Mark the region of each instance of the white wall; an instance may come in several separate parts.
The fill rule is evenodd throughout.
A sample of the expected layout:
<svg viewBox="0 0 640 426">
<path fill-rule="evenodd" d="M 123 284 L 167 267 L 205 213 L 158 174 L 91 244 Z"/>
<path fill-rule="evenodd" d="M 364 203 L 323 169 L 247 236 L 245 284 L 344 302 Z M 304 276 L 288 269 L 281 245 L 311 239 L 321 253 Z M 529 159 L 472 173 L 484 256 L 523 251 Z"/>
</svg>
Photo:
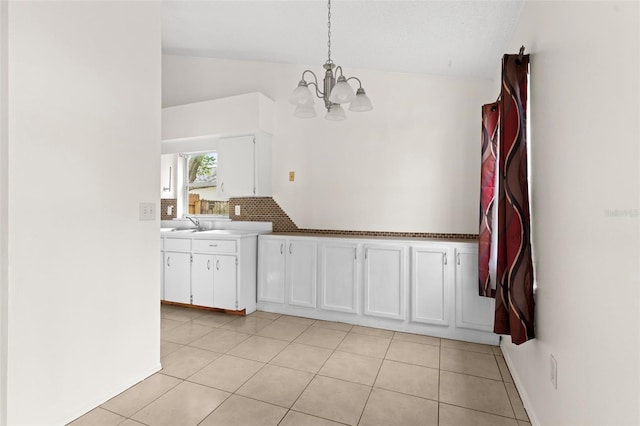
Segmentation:
<svg viewBox="0 0 640 426">
<path fill-rule="evenodd" d="M 158 221 L 138 222 L 138 202 L 158 202 L 160 167 L 160 3 L 142 2 L 9 2 L 9 115 L 8 236 L 2 228 L 3 241 L 8 238 L 8 340 L 8 367 L 7 422 L 12 425 L 50 425 L 66 423 L 159 369 L 159 316 Z M 32 189 L 47 183 L 51 191 L 33 196 Z"/>
<path fill-rule="evenodd" d="M 7 421 L 7 375 L 8 313 L 8 273 L 7 269 L 8 259 L 7 247 L 8 221 L 7 217 L 8 207 L 8 187 L 7 183 L 8 171 L 8 107 L 7 103 L 8 91 L 8 24 L 8 3 L 0 0 L 0 426 L 5 426 Z"/>
<path fill-rule="evenodd" d="M 318 117 L 306 120 L 293 117 L 293 106 L 288 103 L 288 97 L 297 84 L 303 70 L 309 68 L 321 74 L 323 57 L 314 65 L 292 65 L 163 55 L 163 106 L 170 106 L 258 91 L 275 101 L 276 129 L 273 140 L 273 196 L 299 227 L 344 230 L 477 233 L 480 154 L 480 106 L 496 98 L 491 81 L 440 77 L 415 74 L 379 72 L 345 68 L 346 75 L 357 75 L 374 104 L 374 111 L 367 113 L 347 113 L 347 120 L 339 123 L 326 121 L 319 100 L 316 106 Z M 296 171 L 296 182 L 288 182 L 288 171 Z"/>
<path fill-rule="evenodd" d="M 507 52 L 516 52 L 522 43 L 531 54 L 532 205 L 537 272 L 537 339 L 517 347 L 504 342 L 503 349 L 512 366 L 534 425 L 640 425 L 640 332 L 639 301 L 640 217 L 608 216 L 607 210 L 639 209 L 639 76 L 639 8 L 637 2 L 527 2 Z M 553 389 L 549 377 L 549 354 L 558 360 L 558 389 Z"/>
</svg>

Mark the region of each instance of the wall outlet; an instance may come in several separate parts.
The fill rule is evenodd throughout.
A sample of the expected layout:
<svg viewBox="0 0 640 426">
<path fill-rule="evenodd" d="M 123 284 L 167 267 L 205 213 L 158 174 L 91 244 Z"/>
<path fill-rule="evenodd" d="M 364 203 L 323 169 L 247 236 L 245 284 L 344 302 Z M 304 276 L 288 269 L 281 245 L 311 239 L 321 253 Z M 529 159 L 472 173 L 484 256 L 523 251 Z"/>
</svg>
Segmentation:
<svg viewBox="0 0 640 426">
<path fill-rule="evenodd" d="M 550 358 L 550 380 L 555 390 L 556 388 L 557 390 L 557 361 L 551 353 Z"/>
<path fill-rule="evenodd" d="M 155 203 L 147 203 L 141 202 L 139 205 L 139 221 L 146 221 L 155 220 L 156 212 L 156 207 Z"/>
<path fill-rule="evenodd" d="M 235 210 L 234 214 L 237 216 L 240 216 L 241 212 L 241 206 L 239 205 L 235 205 Z"/>
</svg>

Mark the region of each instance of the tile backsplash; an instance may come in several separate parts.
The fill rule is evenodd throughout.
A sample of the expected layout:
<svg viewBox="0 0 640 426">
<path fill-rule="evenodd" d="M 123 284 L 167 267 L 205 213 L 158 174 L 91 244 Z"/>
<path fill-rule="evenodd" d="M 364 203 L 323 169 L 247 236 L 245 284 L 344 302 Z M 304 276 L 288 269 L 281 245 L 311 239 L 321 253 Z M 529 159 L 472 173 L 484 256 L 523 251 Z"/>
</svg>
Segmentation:
<svg viewBox="0 0 640 426">
<path fill-rule="evenodd" d="M 419 238 L 431 238 L 465 240 L 477 240 L 478 234 L 432 233 L 410 232 L 355 231 L 351 230 L 305 229 L 299 228 L 273 198 L 269 197 L 238 197 L 240 198 L 229 198 L 229 216 L 232 221 L 248 221 L 273 222 L 273 232 L 278 233 L 297 233 L 327 235 L 337 235 L 367 237 Z M 240 206 L 240 215 L 235 215 L 235 206 Z"/>
<path fill-rule="evenodd" d="M 160 204 L 160 220 L 169 220 L 173 219 L 177 217 L 177 199 L 166 199 L 162 198 Z"/>
</svg>

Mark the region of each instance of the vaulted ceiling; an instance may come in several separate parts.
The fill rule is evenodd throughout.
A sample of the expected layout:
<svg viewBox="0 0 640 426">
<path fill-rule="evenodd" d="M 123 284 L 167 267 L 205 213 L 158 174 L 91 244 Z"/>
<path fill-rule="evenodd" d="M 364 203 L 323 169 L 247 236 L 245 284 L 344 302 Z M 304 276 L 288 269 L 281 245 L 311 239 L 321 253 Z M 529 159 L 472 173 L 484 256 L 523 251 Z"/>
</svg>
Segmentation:
<svg viewBox="0 0 640 426">
<path fill-rule="evenodd" d="M 347 68 L 359 68 L 388 71 L 410 72 L 469 77 L 492 78 L 514 29 L 524 0 L 482 0 L 466 1 L 444 0 L 402 1 L 365 1 L 333 0 L 331 7 L 331 56 L 335 63 Z M 243 60 L 307 64 L 321 66 L 327 58 L 327 2 L 314 0 L 265 1 L 164 0 L 162 11 L 162 47 L 164 53 Z"/>
</svg>

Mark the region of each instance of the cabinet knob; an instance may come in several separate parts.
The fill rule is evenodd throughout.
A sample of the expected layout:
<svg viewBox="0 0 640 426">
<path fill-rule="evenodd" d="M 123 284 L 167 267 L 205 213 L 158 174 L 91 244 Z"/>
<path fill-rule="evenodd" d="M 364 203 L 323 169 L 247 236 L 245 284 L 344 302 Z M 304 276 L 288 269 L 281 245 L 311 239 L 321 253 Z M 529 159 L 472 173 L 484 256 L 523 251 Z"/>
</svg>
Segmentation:
<svg viewBox="0 0 640 426">
<path fill-rule="evenodd" d="M 219 270 L 219 260 L 216 260 L 216 270 Z"/>
<path fill-rule="evenodd" d="M 461 265 L 461 260 L 460 253 L 457 253 L 457 257 L 456 262 L 457 260 L 457 265 Z"/>
<path fill-rule="evenodd" d="M 207 262 L 207 270 L 210 270 L 210 259 L 208 259 Z"/>
<path fill-rule="evenodd" d="M 292 254 L 292 243 L 290 243 L 289 246 L 289 253 Z"/>
<path fill-rule="evenodd" d="M 280 248 L 280 254 L 282 255 L 284 252 L 284 243 L 281 243 Z"/>
<path fill-rule="evenodd" d="M 170 257 L 167 257 L 167 266 L 170 267 Z"/>
</svg>

